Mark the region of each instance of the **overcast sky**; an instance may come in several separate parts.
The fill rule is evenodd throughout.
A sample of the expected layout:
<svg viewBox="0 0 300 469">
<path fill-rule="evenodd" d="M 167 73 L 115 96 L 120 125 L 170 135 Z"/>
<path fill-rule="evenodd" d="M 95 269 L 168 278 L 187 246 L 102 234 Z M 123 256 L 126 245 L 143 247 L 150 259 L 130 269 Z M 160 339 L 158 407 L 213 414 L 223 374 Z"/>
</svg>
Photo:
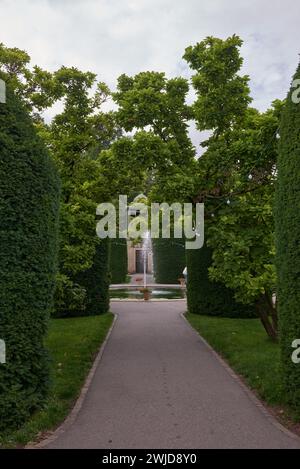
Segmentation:
<svg viewBox="0 0 300 469">
<path fill-rule="evenodd" d="M 121 73 L 134 74 L 143 70 L 165 71 L 168 76 L 184 75 L 189 76 L 189 71 L 182 57 L 185 47 L 194 44 L 209 35 L 225 38 L 234 33 L 238 34 L 244 41 L 242 52 L 244 59 L 243 71 L 251 76 L 251 90 L 255 106 L 264 111 L 275 98 L 284 98 L 299 59 L 300 45 L 300 5 L 298 0 L 29 0 L 0 0 L 0 39 L 6 46 L 24 49 L 31 55 L 32 62 L 52 71 L 62 65 L 76 66 L 83 70 L 90 70 L 97 73 L 99 80 L 105 81 L 111 88 L 115 87 L 116 79 Z"/>
</svg>

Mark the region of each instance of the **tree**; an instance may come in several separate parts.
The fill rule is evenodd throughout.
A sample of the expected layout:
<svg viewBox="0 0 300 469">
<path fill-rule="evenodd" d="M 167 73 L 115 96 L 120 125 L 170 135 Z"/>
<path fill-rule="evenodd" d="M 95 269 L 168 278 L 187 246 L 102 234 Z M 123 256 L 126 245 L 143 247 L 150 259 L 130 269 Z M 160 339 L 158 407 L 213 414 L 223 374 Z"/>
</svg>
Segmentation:
<svg viewBox="0 0 300 469">
<path fill-rule="evenodd" d="M 133 77 L 121 75 L 118 80 L 117 92 L 112 95 L 119 107 L 116 114 L 117 122 L 128 132 L 136 131 L 133 137 L 132 170 L 137 166 L 144 175 L 143 187 L 142 191 L 152 200 L 157 201 L 163 196 L 164 183 L 167 183 L 165 196 L 173 195 L 170 190 L 170 181 L 180 172 L 184 177 L 186 168 L 193 162 L 195 151 L 188 134 L 189 121 L 192 117 L 191 107 L 186 104 L 186 99 L 189 88 L 187 80 L 180 78 L 167 79 L 164 73 L 154 72 L 142 72 Z M 166 196 L 163 201 L 167 201 Z"/>
<path fill-rule="evenodd" d="M 275 211 L 276 223 L 276 234 L 278 285 L 277 295 L 278 299 L 281 352 L 285 385 L 288 397 L 292 405 L 299 409 L 300 399 L 300 367 L 291 360 L 293 340 L 300 338 L 300 315 L 299 311 L 300 297 L 300 246 L 299 241 L 300 219 L 300 196 L 299 192 L 300 182 L 300 141 L 299 137 L 300 119 L 300 109 L 295 91 L 295 87 L 293 82 L 283 111 L 280 126 L 280 136 L 278 160 L 278 176 Z M 300 67 L 299 65 L 293 80 L 300 80 Z"/>
<path fill-rule="evenodd" d="M 57 173 L 42 142 L 37 136 L 29 116 L 8 85 L 6 104 L 0 104 L 0 217 L 1 221 L 0 240 L 0 324 L 1 338 L 6 344 L 6 363 L 0 366 L 0 430 L 18 426 L 36 409 L 40 406 L 46 395 L 49 379 L 47 354 L 43 344 L 52 303 L 55 280 L 57 253 L 59 193 L 59 182 Z"/>
<path fill-rule="evenodd" d="M 124 74 L 119 77 L 118 82 L 117 91 L 113 95 L 114 100 L 118 105 L 117 117 L 118 121 L 125 131 L 132 131 L 133 129 L 144 130 L 148 129 L 157 136 L 164 142 L 168 142 L 172 141 L 177 143 L 181 151 L 181 164 L 184 155 L 194 156 L 194 151 L 192 145 L 187 133 L 188 123 L 192 116 L 191 108 L 186 103 L 186 97 L 189 89 L 188 82 L 183 78 L 179 77 L 167 80 L 165 74 L 157 72 L 142 72 L 133 77 L 129 77 Z"/>
<path fill-rule="evenodd" d="M 99 157 L 99 162 L 101 170 L 101 183 L 104 193 L 103 200 L 108 201 L 117 201 L 119 194 L 127 195 L 129 201 L 137 195 L 141 193 L 147 184 L 148 178 L 147 169 L 159 148 L 160 141 L 153 136 L 153 140 L 149 138 L 143 139 L 142 135 L 137 135 L 133 138 L 129 137 L 122 137 L 112 143 L 111 147 L 107 150 L 102 151 Z"/>
<path fill-rule="evenodd" d="M 276 290 L 276 275 L 274 263 L 275 250 L 274 241 L 274 227 L 273 206 L 274 188 L 276 173 L 277 141 L 276 137 L 281 107 L 281 103 L 277 102 L 272 109 L 263 114 L 250 110 L 243 128 L 231 132 L 230 138 L 225 145 L 221 144 L 222 163 L 226 163 L 227 169 L 221 177 L 222 183 L 218 187 L 217 195 L 207 203 L 213 216 L 208 224 L 208 243 L 213 249 L 213 263 L 209 270 L 211 279 L 222 282 L 234 291 L 236 300 L 245 304 L 254 304 L 264 327 L 271 338 L 276 341 L 278 331 L 276 306 L 271 298 Z M 213 145 L 211 152 L 217 151 L 217 145 Z"/>
<path fill-rule="evenodd" d="M 233 290 L 237 301 L 246 305 L 255 305 L 257 314 L 271 339 L 277 340 L 277 316 L 275 306 L 272 301 L 272 296 L 276 288 L 276 278 L 274 262 L 274 235 L 272 207 L 272 194 L 261 193 L 263 194 L 249 194 L 234 198 L 230 205 L 219 211 L 216 221 L 209 228 L 208 245 L 213 247 L 212 264 L 209 268 L 210 279 L 224 283 L 228 288 Z"/>
<path fill-rule="evenodd" d="M 251 100 L 249 96 L 248 75 L 241 76 L 237 73 L 240 71 L 243 61 L 239 51 L 243 41 L 238 36 L 234 35 L 224 40 L 213 37 L 209 37 L 194 46 L 189 46 L 185 51 L 184 58 L 196 73 L 192 78 L 192 82 L 197 95 L 197 99 L 193 107 L 198 130 L 212 130 L 215 136 L 219 135 L 230 128 L 233 125 L 238 124 L 243 121 L 244 115 Z"/>
<path fill-rule="evenodd" d="M 193 164 L 195 151 L 188 134 L 188 127 L 192 114 L 191 108 L 186 103 L 186 98 L 189 88 L 187 81 L 182 78 L 167 79 L 164 73 L 154 72 L 142 72 L 133 77 L 123 75 L 119 77 L 117 91 L 113 96 L 115 101 L 119 106 L 116 115 L 117 122 L 128 132 L 136 131 L 133 136 L 125 137 L 112 145 L 111 149 L 103 156 L 107 158 L 107 166 L 108 170 L 119 167 L 118 171 L 114 171 L 114 177 L 115 193 L 126 193 L 132 199 L 141 192 L 147 194 L 149 202 L 172 201 L 180 195 L 180 200 L 185 199 L 187 193 L 191 192 L 187 189 L 183 192 L 184 187 L 190 188 L 190 180 L 187 168 Z M 170 278 L 176 282 L 181 270 L 181 260 Z M 156 240 L 154 244 L 154 249 L 158 249 L 168 241 Z M 159 272 L 157 268 L 157 277 L 162 278 Z M 173 249 L 168 242 L 168 250 Z M 158 257 L 156 257 L 156 267 L 158 267 Z M 120 161 L 123 167 L 120 172 Z"/>
<path fill-rule="evenodd" d="M 260 317 L 269 335 L 275 340 L 277 335 L 277 322 L 276 311 L 272 302 L 272 294 L 275 288 L 276 280 L 274 265 L 274 235 L 272 207 L 276 167 L 277 143 L 276 136 L 281 103 L 276 101 L 272 109 L 263 114 L 249 107 L 251 100 L 249 94 L 248 77 L 238 75 L 243 61 L 238 52 L 242 42 L 236 35 L 224 40 L 210 37 L 193 47 L 187 48 L 184 56 L 196 73 L 193 77 L 193 82 L 197 95 L 194 112 L 199 130 L 211 130 L 211 136 L 202 144 L 206 150 L 198 161 L 195 186 L 197 190 L 193 197 L 194 202 L 205 202 L 205 220 L 208 246 L 212 248 L 212 265 L 208 267 L 210 280 L 222 282 L 234 292 L 236 300 L 245 304 L 255 304 Z"/>
<path fill-rule="evenodd" d="M 96 233 L 96 206 L 104 200 L 108 181 L 104 180 L 101 170 L 100 154 L 118 134 L 114 119 L 111 113 L 106 114 L 101 111 L 101 107 L 109 95 L 109 91 L 105 84 L 96 82 L 96 76 L 89 72 L 84 73 L 77 69 L 63 67 L 53 74 L 55 85 L 63 99 L 64 103 L 63 111 L 55 116 L 48 126 L 44 125 L 42 132 L 44 138 L 48 144 L 59 171 L 62 181 L 61 224 L 60 272 L 57 289 L 63 295 L 56 295 L 57 307 L 64 315 L 69 308 L 70 315 L 74 315 L 75 311 L 82 311 L 82 303 L 85 292 L 87 301 L 86 308 L 89 308 L 89 295 L 84 285 L 78 284 L 78 278 L 83 278 L 80 274 L 85 271 L 88 276 L 95 257 L 98 240 Z M 96 85 L 96 90 L 92 95 L 91 88 Z M 67 286 L 68 295 L 64 294 Z"/>
<path fill-rule="evenodd" d="M 194 46 L 186 48 L 184 58 L 196 73 L 191 79 L 198 98 L 193 105 L 193 112 L 198 130 L 211 130 L 211 137 L 201 145 L 206 148 L 205 153 L 199 158 L 193 169 L 192 183 L 193 190 L 190 194 L 191 201 L 205 203 L 205 224 L 207 228 L 220 205 L 219 197 L 224 183 L 230 173 L 227 146 L 230 133 L 234 127 L 243 122 L 250 99 L 247 75 L 241 78 L 238 74 L 243 61 L 238 52 L 242 42 L 236 35 L 225 40 L 209 37 Z M 189 309 L 195 313 L 235 315 L 239 306 L 234 302 L 232 290 L 228 290 L 219 283 L 210 281 L 208 271 L 212 261 L 212 253 L 207 244 L 198 252 L 187 252 L 188 280 L 188 301 Z M 240 314 L 243 315 L 244 308 L 240 305 Z M 206 241 L 210 231 L 206 229 Z"/>
<path fill-rule="evenodd" d="M 76 68 L 62 67 L 54 73 L 42 70 L 39 66 L 30 66 L 30 57 L 26 52 L 15 48 L 8 48 L 0 43 L 0 70 L 5 80 L 15 91 L 31 114 L 38 132 L 46 143 L 58 169 L 62 182 L 62 192 L 60 224 L 60 264 L 55 298 L 58 315 L 69 310 L 73 314 L 75 310 L 84 310 L 86 290 L 74 281 L 79 272 L 91 268 L 98 240 L 95 233 L 96 219 L 95 215 L 96 207 L 103 199 L 107 182 L 101 175 L 99 155 L 102 150 L 109 148 L 111 143 L 120 133 L 112 113 L 103 113 L 101 107 L 110 93 L 105 83 L 96 83 L 96 76 L 89 72 L 84 73 Z M 54 117 L 48 126 L 43 119 L 43 111 L 58 101 L 63 102 L 63 110 Z"/>
<path fill-rule="evenodd" d="M 36 123 L 42 121 L 41 112 L 47 108 L 51 107 L 61 96 L 51 73 L 42 69 L 37 66 L 30 67 L 30 56 L 24 51 L 17 48 L 9 48 L 0 42 L 0 71 L 3 79 L 17 95 L 22 101 L 24 105 Z"/>
</svg>

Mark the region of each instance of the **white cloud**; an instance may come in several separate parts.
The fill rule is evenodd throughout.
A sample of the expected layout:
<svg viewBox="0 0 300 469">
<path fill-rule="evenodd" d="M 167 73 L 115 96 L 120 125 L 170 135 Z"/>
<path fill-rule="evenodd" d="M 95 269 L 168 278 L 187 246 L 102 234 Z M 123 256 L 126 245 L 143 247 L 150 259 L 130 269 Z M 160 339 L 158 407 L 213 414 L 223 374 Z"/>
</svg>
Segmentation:
<svg viewBox="0 0 300 469">
<path fill-rule="evenodd" d="M 251 90 L 255 106 L 262 110 L 266 109 L 275 98 L 284 98 L 298 62 L 300 38 L 299 18 L 300 10 L 297 2 L 293 0 L 189 0 L 182 1 L 176 0 L 0 0 L 0 41 L 11 47 L 18 47 L 26 50 L 32 56 L 32 61 L 47 69 L 54 70 L 63 64 L 97 72 L 99 78 L 114 88 L 118 76 L 122 73 L 134 74 L 142 70 L 164 70 L 170 77 L 179 74 L 188 76 L 189 72 L 182 58 L 185 47 L 201 40 L 208 35 L 219 36 L 224 38 L 235 33 L 244 39 L 242 53 L 245 59 L 243 71 L 251 76 Z"/>
</svg>

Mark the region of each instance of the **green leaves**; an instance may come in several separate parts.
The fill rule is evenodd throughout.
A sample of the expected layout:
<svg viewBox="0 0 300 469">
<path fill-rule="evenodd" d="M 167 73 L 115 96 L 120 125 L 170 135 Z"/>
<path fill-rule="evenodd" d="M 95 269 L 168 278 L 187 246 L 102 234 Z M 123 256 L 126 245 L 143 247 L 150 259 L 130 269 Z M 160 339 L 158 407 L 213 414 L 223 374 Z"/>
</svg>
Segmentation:
<svg viewBox="0 0 300 469">
<path fill-rule="evenodd" d="M 264 114 L 250 107 L 249 77 L 240 75 L 243 60 L 239 53 L 243 42 L 237 35 L 224 39 L 209 37 L 197 44 L 186 49 L 184 57 L 194 72 L 192 83 L 198 97 L 192 106 L 187 104 L 189 82 L 183 77 L 167 78 L 163 72 L 145 71 L 131 77 L 124 74 L 119 77 L 116 91 L 111 96 L 119 108 L 114 112 L 103 113 L 103 105 L 111 95 L 110 91 L 104 83 L 98 82 L 95 73 L 81 71 L 74 67 L 63 67 L 51 74 L 38 67 L 29 68 L 29 57 L 25 52 L 0 46 L 0 75 L 8 78 L 35 117 L 36 127 L 50 150 L 62 180 L 60 274 L 66 277 L 72 287 L 80 273 L 91 268 L 95 259 L 97 240 L 95 233 L 95 209 L 99 202 L 117 200 L 119 194 L 127 194 L 130 200 L 140 193 L 146 193 L 150 202 L 205 202 L 208 241 L 213 250 L 213 263 L 210 269 L 210 277 L 234 289 L 237 300 L 251 304 L 264 294 L 270 295 L 274 288 L 275 276 L 273 265 L 274 253 L 272 203 L 276 176 L 277 132 L 282 103 L 278 101 Z M 204 152 L 197 160 L 189 135 L 189 124 L 194 119 L 198 129 L 209 131 L 210 135 L 202 145 Z M 58 101 L 62 103 L 62 109 L 47 126 L 43 121 L 40 112 Z"/>
<path fill-rule="evenodd" d="M 227 130 L 234 124 L 242 121 L 251 99 L 249 95 L 248 76 L 239 76 L 238 73 L 244 60 L 240 57 L 239 50 L 242 44 L 242 40 L 238 36 L 234 35 L 225 40 L 222 40 L 218 38 L 210 37 L 195 45 L 187 48 L 183 57 L 196 73 L 192 78 L 192 82 L 197 95 L 197 99 L 193 107 L 198 129 L 201 130 L 212 130 L 216 136 Z"/>
<path fill-rule="evenodd" d="M 209 37 L 192 47 L 187 48 L 184 57 L 196 73 L 191 80 L 198 96 L 193 108 L 198 130 L 211 130 L 211 135 L 202 145 L 206 150 L 198 161 L 198 169 L 194 178 L 196 191 L 193 196 L 194 202 L 205 202 L 206 211 L 207 243 L 212 249 L 212 264 L 209 268 L 209 275 L 212 280 L 221 282 L 234 291 L 236 300 L 245 304 L 256 304 L 265 329 L 272 338 L 276 339 L 277 323 L 276 312 L 270 299 L 276 287 L 276 277 L 274 265 L 274 233 L 272 209 L 274 185 L 276 174 L 277 140 L 278 121 L 282 104 L 277 101 L 270 110 L 262 114 L 248 106 L 251 101 L 248 83 L 250 77 L 238 75 L 243 61 L 238 50 L 242 44 L 240 38 L 235 35 L 225 40 Z M 272 324 L 268 318 L 272 316 Z"/>
<path fill-rule="evenodd" d="M 188 82 L 182 77 L 167 80 L 164 73 L 154 72 L 142 72 L 133 77 L 129 77 L 125 75 L 121 75 L 118 80 L 118 85 L 117 92 L 112 95 L 119 107 L 116 115 L 118 123 L 123 127 L 125 131 L 131 131 L 136 128 L 137 129 L 150 130 L 165 142 L 172 140 L 176 140 L 180 148 L 183 155 L 190 156 L 193 154 L 192 146 L 187 133 L 188 122 L 192 116 L 191 108 L 186 103 L 186 97 L 189 90 Z"/>
<path fill-rule="evenodd" d="M 213 263 L 210 269 L 210 277 L 215 280 L 221 281 L 228 287 L 234 289 L 236 299 L 241 302 L 247 304 L 255 303 L 262 293 L 272 294 L 276 286 L 276 277 L 274 263 L 274 235 L 272 207 L 272 193 L 263 189 L 257 193 L 250 193 L 236 197 L 234 204 L 225 207 L 219 211 L 209 229 L 208 236 L 208 243 L 213 249 Z"/>
</svg>

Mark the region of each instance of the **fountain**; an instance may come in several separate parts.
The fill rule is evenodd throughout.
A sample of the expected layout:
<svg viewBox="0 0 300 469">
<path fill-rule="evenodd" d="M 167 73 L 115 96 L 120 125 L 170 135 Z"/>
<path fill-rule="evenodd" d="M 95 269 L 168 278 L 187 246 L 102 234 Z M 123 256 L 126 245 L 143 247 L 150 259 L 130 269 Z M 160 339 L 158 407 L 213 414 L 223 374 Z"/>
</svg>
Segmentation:
<svg viewBox="0 0 300 469">
<path fill-rule="evenodd" d="M 149 300 L 151 295 L 155 300 L 172 299 L 180 300 L 185 298 L 185 289 L 183 285 L 168 284 L 158 285 L 153 282 L 153 280 L 147 281 L 147 275 L 148 257 L 152 250 L 151 232 L 148 230 L 143 233 L 141 241 L 141 246 L 139 249 L 142 253 L 142 264 L 143 278 L 141 275 L 142 284 L 139 286 L 135 284 L 116 284 L 110 286 L 110 297 L 113 299 L 127 299 L 136 300 L 144 298 L 144 300 Z"/>
<path fill-rule="evenodd" d="M 142 245 L 143 259 L 143 281 L 144 289 L 148 288 L 147 287 L 147 261 L 149 252 L 151 252 L 151 241 L 150 232 L 148 231 L 146 231 L 144 236 L 143 237 Z"/>
<path fill-rule="evenodd" d="M 151 291 L 147 286 L 147 272 L 148 256 L 151 249 L 151 240 L 150 233 L 151 232 L 147 231 L 143 234 L 142 241 L 142 248 L 141 248 L 143 260 L 143 288 L 140 290 L 142 294 L 143 292 L 143 297 L 146 301 L 150 299 Z"/>
</svg>

